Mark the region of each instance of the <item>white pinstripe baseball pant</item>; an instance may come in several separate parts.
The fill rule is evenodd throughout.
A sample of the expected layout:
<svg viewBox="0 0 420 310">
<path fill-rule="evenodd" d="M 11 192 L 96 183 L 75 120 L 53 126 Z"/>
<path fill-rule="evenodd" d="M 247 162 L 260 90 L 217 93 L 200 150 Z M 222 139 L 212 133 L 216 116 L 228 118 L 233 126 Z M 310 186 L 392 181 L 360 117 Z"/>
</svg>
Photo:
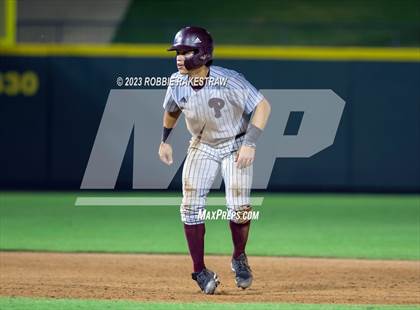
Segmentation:
<svg viewBox="0 0 420 310">
<path fill-rule="evenodd" d="M 225 184 L 226 194 L 226 203 L 228 211 L 241 211 L 247 209 L 250 204 L 250 196 L 252 181 L 253 165 L 240 169 L 236 167 L 235 158 L 243 140 L 243 137 L 224 142 L 216 147 L 211 146 L 193 138 L 188 149 L 188 154 L 184 164 L 182 177 L 183 187 L 183 199 L 180 209 L 181 219 L 186 225 L 191 225 L 204 223 L 204 220 L 199 217 L 200 211 L 204 211 L 206 202 L 207 195 L 220 169 Z"/>
</svg>

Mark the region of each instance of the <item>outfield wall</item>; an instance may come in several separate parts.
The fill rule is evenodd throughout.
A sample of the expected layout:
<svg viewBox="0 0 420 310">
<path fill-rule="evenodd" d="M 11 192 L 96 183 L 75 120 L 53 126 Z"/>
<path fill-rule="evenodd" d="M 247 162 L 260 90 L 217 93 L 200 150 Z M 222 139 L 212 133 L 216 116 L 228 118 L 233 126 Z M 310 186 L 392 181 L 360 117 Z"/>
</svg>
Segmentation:
<svg viewBox="0 0 420 310">
<path fill-rule="evenodd" d="M 216 60 L 215 64 L 241 71 L 258 89 L 331 89 L 347 102 L 334 144 L 311 158 L 283 158 L 276 161 L 269 184 L 270 190 L 325 191 L 420 191 L 420 62 L 412 59 L 373 60 L 351 59 L 286 59 L 229 59 Z M 55 54 L 27 55 L 0 51 L 0 125 L 1 129 L 0 186 L 6 188 L 79 189 L 110 89 L 120 88 L 116 85 L 117 77 L 167 76 L 176 69 L 172 58 L 107 55 L 85 55 L 81 52 L 70 56 Z M 130 142 L 118 180 L 118 188 L 131 189 L 132 167 L 132 144 Z M 175 189 L 180 187 L 180 172 L 170 186 Z M 156 102 L 156 109 L 161 109 L 161 102 Z"/>
</svg>

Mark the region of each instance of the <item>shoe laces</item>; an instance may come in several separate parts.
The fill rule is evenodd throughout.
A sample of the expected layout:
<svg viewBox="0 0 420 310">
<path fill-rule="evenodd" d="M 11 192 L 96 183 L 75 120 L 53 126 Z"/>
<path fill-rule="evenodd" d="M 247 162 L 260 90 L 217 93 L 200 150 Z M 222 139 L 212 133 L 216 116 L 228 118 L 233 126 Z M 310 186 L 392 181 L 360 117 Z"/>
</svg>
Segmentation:
<svg viewBox="0 0 420 310">
<path fill-rule="evenodd" d="M 245 259 L 238 259 L 240 260 L 236 260 L 237 268 L 239 272 L 241 272 L 245 271 L 246 272 L 250 271 L 250 268 Z"/>
<path fill-rule="evenodd" d="M 197 275 L 197 277 L 198 281 L 203 283 L 207 280 L 208 272 L 205 268 L 204 270 Z"/>
</svg>

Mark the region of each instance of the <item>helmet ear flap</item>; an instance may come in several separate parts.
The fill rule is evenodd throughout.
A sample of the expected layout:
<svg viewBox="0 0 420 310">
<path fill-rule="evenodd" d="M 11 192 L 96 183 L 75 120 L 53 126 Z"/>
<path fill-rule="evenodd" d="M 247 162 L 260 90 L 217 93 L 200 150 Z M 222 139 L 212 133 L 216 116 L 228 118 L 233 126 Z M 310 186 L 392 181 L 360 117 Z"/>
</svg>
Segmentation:
<svg viewBox="0 0 420 310">
<path fill-rule="evenodd" d="M 188 70 L 195 69 L 207 64 L 212 59 L 211 54 L 209 54 L 207 50 L 202 49 L 198 49 L 198 52 L 191 57 L 186 58 L 184 62 L 185 66 Z"/>
<path fill-rule="evenodd" d="M 209 61 L 207 60 L 211 59 L 211 55 L 204 51 L 202 54 L 201 56 L 200 54 L 200 59 L 203 61 Z"/>
</svg>

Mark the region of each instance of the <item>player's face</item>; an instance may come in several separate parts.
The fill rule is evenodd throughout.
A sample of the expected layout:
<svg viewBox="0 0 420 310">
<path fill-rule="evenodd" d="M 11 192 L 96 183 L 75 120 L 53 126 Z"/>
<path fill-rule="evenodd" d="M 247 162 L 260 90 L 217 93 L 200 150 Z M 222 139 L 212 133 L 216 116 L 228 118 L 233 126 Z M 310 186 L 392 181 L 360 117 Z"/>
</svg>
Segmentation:
<svg viewBox="0 0 420 310">
<path fill-rule="evenodd" d="M 178 70 L 180 74 L 187 74 L 188 72 L 188 70 L 186 69 L 184 64 L 185 58 L 190 57 L 191 57 L 194 55 L 194 51 L 177 51 L 176 61 Z"/>
</svg>

